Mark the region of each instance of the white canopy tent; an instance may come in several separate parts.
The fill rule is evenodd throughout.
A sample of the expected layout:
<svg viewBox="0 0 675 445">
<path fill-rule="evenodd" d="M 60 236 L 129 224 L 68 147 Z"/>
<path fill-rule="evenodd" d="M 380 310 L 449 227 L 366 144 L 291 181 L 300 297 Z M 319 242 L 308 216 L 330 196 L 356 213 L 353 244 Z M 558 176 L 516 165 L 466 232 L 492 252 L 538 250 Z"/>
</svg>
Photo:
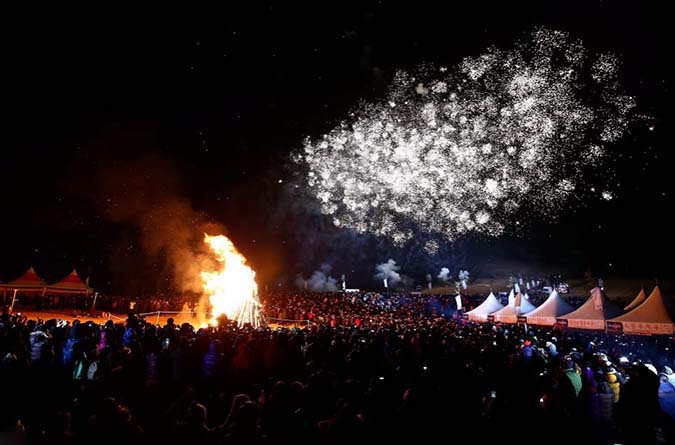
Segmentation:
<svg viewBox="0 0 675 445">
<path fill-rule="evenodd" d="M 612 322 L 621 322 L 624 333 L 647 334 L 671 334 L 675 331 L 675 327 L 672 319 L 669 314 L 658 286 L 657 285 L 647 299 L 641 304 L 628 313 L 609 320 Z"/>
<path fill-rule="evenodd" d="M 573 306 L 564 301 L 560 296 L 557 290 L 553 290 L 547 299 L 547 300 L 534 310 L 526 315 L 527 323 L 537 325 L 551 326 L 555 324 L 557 318 L 569 313 L 574 310 Z"/>
<path fill-rule="evenodd" d="M 644 288 L 642 288 L 636 297 L 625 307 L 624 306 L 624 311 L 629 311 L 637 307 L 643 302 L 647 299 L 646 295 L 644 291 Z"/>
<path fill-rule="evenodd" d="M 527 300 L 523 298 L 519 291 L 512 301 L 511 298 L 508 305 L 500 310 L 492 314 L 495 322 L 508 323 L 517 323 L 518 316 L 526 314 L 536 309 L 534 305 Z"/>
<path fill-rule="evenodd" d="M 608 301 L 604 296 L 600 288 L 596 287 L 590 291 L 591 296 L 583 305 L 576 310 L 566 315 L 559 317 L 560 319 L 567 320 L 568 327 L 578 329 L 605 330 L 605 322 L 610 319 L 616 317 L 622 313 L 621 309 Z"/>
<path fill-rule="evenodd" d="M 467 313 L 469 320 L 480 321 L 486 321 L 488 315 L 493 313 L 505 307 L 500 303 L 491 291 L 488 296 L 479 306 L 472 310 Z"/>
</svg>

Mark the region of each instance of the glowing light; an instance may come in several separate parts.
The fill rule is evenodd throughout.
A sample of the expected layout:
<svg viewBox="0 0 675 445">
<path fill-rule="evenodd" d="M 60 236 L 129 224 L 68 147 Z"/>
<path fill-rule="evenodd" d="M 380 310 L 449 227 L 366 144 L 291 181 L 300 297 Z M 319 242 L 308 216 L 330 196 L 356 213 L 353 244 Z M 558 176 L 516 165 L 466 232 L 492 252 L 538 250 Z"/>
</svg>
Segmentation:
<svg viewBox="0 0 675 445">
<path fill-rule="evenodd" d="M 619 91 L 617 57 L 610 55 L 594 55 L 563 32 L 540 29 L 510 50 L 491 49 L 476 57 L 467 58 L 455 68 L 435 70 L 421 69 L 414 73 L 401 71 L 395 77 L 388 96 L 379 103 L 364 104 L 349 114 L 349 118 L 317 140 L 308 140 L 293 160 L 306 170 L 305 184 L 325 214 L 339 227 L 390 238 L 398 245 L 411 241 L 419 231 L 434 235 L 432 239 L 452 240 L 470 231 L 495 236 L 516 225 L 514 215 L 522 209 L 554 219 L 562 204 L 581 196 L 587 189 L 585 179 L 588 169 L 598 169 L 611 153 L 606 147 L 623 136 L 634 118 L 635 100 Z M 428 243 L 424 247 L 430 255 L 437 251 L 436 244 Z M 604 170 L 602 175 L 611 177 L 611 171 Z M 613 195 L 606 190 L 603 200 Z"/>
<path fill-rule="evenodd" d="M 212 236 L 205 234 L 204 242 L 208 244 L 216 255 L 216 260 L 223 266 L 215 271 L 201 271 L 204 289 L 209 295 L 209 301 L 211 308 L 211 322 L 215 324 L 218 317 L 224 313 L 230 320 L 236 321 L 241 326 L 246 323 L 250 323 L 254 327 L 265 325 L 265 321 L 260 311 L 257 285 L 255 281 L 255 273 L 246 263 L 246 259 L 238 251 L 229 238 L 222 235 Z"/>
</svg>

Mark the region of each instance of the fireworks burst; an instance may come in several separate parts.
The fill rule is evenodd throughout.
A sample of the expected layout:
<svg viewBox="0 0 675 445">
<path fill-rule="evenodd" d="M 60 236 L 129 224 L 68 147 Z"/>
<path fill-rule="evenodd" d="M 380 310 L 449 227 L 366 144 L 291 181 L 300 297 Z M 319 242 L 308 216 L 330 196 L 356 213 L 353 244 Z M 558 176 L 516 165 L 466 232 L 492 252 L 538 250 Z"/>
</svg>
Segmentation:
<svg viewBox="0 0 675 445">
<path fill-rule="evenodd" d="M 573 41 L 566 33 L 541 29 L 510 50 L 490 49 L 478 57 L 467 58 L 457 67 L 437 70 L 423 69 L 414 74 L 402 71 L 396 75 L 388 97 L 383 102 L 362 105 L 345 121 L 318 140 L 308 140 L 294 160 L 306 169 L 306 183 L 325 215 L 329 215 L 334 225 L 389 238 L 400 245 L 413 238 L 418 229 L 451 240 L 471 231 L 495 236 L 503 232 L 520 209 L 554 217 L 559 205 L 585 190 L 585 176 L 589 169 L 598 168 L 608 156 L 607 148 L 627 131 L 635 106 L 634 100 L 620 91 L 618 84 L 618 59 L 611 55 L 590 55 L 579 41 Z M 438 245 L 435 241 L 424 246 L 429 253 L 437 251 Z"/>
</svg>

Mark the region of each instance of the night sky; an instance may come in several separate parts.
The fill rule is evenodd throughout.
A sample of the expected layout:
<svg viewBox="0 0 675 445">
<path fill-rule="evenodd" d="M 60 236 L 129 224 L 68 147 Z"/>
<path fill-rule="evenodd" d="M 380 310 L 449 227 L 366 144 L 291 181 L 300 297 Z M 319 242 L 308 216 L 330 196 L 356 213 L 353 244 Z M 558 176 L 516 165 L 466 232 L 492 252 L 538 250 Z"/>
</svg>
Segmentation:
<svg viewBox="0 0 675 445">
<path fill-rule="evenodd" d="M 147 206 L 172 196 L 191 207 L 201 220 L 223 225 L 241 251 L 250 259 L 262 282 L 291 281 L 297 272 L 309 273 L 327 260 L 337 272 L 354 274 L 367 286 L 376 262 L 395 257 L 421 282 L 426 268 L 441 265 L 446 258 L 430 259 L 397 251 L 379 240 L 351 239 L 317 216 L 308 215 L 292 191 L 293 169 L 288 159 L 307 137 L 317 137 L 339 123 L 359 100 L 381 98 L 395 70 L 424 63 L 453 65 L 491 45 L 506 45 L 539 26 L 565 30 L 582 39 L 589 48 L 614 52 L 622 58 L 622 84 L 650 119 L 616 146 L 619 184 L 616 199 L 599 205 L 564 208 L 558 222 L 532 221 L 526 233 L 497 239 L 475 238 L 463 240 L 455 247 L 467 268 L 480 271 L 484 258 L 503 257 L 526 263 L 552 265 L 566 271 L 672 278 L 673 239 L 669 213 L 673 207 L 671 128 L 672 79 L 668 67 L 674 49 L 666 37 L 666 7 L 650 7 L 641 2 L 577 1 L 547 2 L 450 3 L 443 9 L 434 2 L 314 2 L 307 5 L 253 1 L 233 4 L 222 10 L 175 10 L 35 11 L 10 17 L 3 33 L 4 111 L 0 173 L 3 208 L 0 235 L 0 280 L 13 279 L 32 263 L 47 278 L 56 279 L 74 267 L 95 286 L 112 293 L 170 291 L 171 269 L 161 251 L 150 254 L 140 241 L 135 219 L 111 217 L 108 207 Z"/>
</svg>

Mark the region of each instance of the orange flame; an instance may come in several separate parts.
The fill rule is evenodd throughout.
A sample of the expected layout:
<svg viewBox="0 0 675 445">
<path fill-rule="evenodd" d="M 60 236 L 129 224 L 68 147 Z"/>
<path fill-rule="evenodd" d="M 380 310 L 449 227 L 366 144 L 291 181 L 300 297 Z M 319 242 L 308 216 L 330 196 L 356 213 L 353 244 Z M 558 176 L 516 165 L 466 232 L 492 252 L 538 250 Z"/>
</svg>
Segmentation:
<svg viewBox="0 0 675 445">
<path fill-rule="evenodd" d="M 216 320 L 221 314 L 225 314 L 230 320 L 236 321 L 240 326 L 245 323 L 249 323 L 256 327 L 264 323 L 260 310 L 260 304 L 258 298 L 258 289 L 255 280 L 255 273 L 246 263 L 246 259 L 235 247 L 230 239 L 223 235 L 213 236 L 205 235 L 204 242 L 208 244 L 215 254 L 217 261 L 223 265 L 219 270 L 212 272 L 202 270 L 201 275 L 203 282 L 204 290 L 209 293 L 209 300 L 211 307 L 211 322 L 215 324 Z"/>
</svg>

